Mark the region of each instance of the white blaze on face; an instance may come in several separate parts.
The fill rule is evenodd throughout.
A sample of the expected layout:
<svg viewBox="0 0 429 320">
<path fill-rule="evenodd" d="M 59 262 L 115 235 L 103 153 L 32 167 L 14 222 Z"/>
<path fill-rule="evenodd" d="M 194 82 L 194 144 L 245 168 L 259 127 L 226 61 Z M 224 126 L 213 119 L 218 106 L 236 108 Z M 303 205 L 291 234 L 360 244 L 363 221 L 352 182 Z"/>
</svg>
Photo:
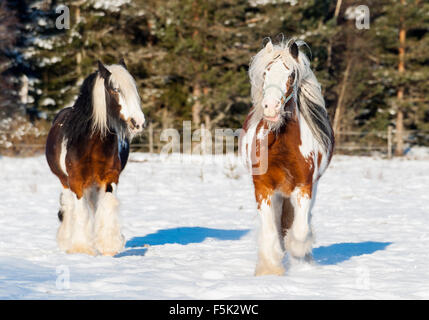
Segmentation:
<svg viewBox="0 0 429 320">
<path fill-rule="evenodd" d="M 141 102 L 134 79 L 125 68 L 119 65 L 112 65 L 107 67 L 111 73 L 111 81 L 114 88 L 118 89 L 119 101 L 121 107 L 120 116 L 127 122 L 130 127 L 131 124 L 130 130 L 133 134 L 137 134 L 143 130 L 145 119 L 144 115 L 141 109 Z"/>
<path fill-rule="evenodd" d="M 282 105 L 282 98 L 285 99 L 285 97 L 287 86 L 287 82 L 292 72 L 286 68 L 282 60 L 278 59 L 269 66 L 265 71 L 265 77 L 263 91 L 264 89 L 264 94 L 262 102 L 262 106 L 264 111 L 264 117 L 274 120 L 278 117 L 281 110 L 280 109 Z"/>
</svg>

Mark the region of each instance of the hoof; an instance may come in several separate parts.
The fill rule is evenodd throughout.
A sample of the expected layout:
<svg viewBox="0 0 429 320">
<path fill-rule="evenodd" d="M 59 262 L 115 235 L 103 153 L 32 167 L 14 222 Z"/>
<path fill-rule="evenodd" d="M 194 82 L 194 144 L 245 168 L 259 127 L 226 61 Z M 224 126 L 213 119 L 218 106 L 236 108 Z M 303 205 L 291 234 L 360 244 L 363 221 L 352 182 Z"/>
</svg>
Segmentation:
<svg viewBox="0 0 429 320">
<path fill-rule="evenodd" d="M 114 256 L 119 253 L 124 249 L 125 243 L 125 239 L 122 235 L 113 239 L 108 239 L 110 240 L 100 239 L 96 240 L 95 245 L 96 248 L 99 253 L 104 256 Z"/>
<path fill-rule="evenodd" d="M 91 247 L 85 244 L 75 244 L 70 247 L 70 248 L 66 250 L 66 253 L 71 254 L 85 254 L 95 256 L 97 253 L 94 248 Z"/>
<path fill-rule="evenodd" d="M 311 253 L 307 253 L 302 257 L 295 257 L 297 256 L 289 255 L 288 258 L 289 262 L 293 264 L 306 264 L 315 265 L 317 264 L 314 259 Z"/>
<path fill-rule="evenodd" d="M 106 252 L 102 252 L 100 253 L 104 256 L 110 256 L 112 257 L 120 253 L 122 251 L 104 251 Z"/>
<path fill-rule="evenodd" d="M 285 270 L 283 266 L 257 266 L 255 272 L 255 276 L 273 275 L 280 276 L 284 275 L 285 274 Z"/>
<path fill-rule="evenodd" d="M 298 240 L 293 238 L 294 237 L 288 237 L 285 243 L 286 251 L 293 257 L 297 259 L 302 259 L 306 261 L 309 259 L 311 260 L 312 256 L 312 245 L 313 241 L 311 237 L 303 241 Z"/>
</svg>

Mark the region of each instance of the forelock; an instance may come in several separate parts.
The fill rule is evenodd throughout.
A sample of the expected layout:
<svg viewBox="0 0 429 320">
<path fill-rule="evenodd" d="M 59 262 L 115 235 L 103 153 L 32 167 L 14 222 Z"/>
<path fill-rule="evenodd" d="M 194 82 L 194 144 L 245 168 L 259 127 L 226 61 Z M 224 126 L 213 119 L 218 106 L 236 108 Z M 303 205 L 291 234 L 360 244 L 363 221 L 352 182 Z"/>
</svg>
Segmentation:
<svg viewBox="0 0 429 320">
<path fill-rule="evenodd" d="M 137 93 L 137 89 L 136 84 L 134 79 L 131 75 L 123 66 L 114 64 L 115 65 L 110 65 L 105 67 L 111 72 L 110 81 L 113 85 L 117 86 L 125 93 Z"/>
<path fill-rule="evenodd" d="M 118 65 L 114 64 L 115 65 L 106 66 L 111 73 L 110 80 L 112 85 L 120 88 L 122 95 L 126 101 L 128 105 L 135 105 L 140 106 L 141 103 L 135 80 L 131 75 L 122 65 Z"/>
</svg>

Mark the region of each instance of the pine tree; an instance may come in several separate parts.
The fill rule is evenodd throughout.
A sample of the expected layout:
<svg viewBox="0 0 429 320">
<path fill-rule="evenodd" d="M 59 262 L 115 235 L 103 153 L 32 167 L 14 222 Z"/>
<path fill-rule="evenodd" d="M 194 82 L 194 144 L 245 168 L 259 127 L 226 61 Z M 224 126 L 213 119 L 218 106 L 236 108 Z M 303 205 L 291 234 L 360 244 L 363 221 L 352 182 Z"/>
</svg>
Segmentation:
<svg viewBox="0 0 429 320">
<path fill-rule="evenodd" d="M 429 53 L 427 47 L 429 35 L 427 31 L 429 24 L 427 13 L 429 8 L 429 4 L 414 0 L 399 0 L 395 1 L 384 1 L 381 9 L 380 16 L 374 23 L 375 40 L 374 45 L 375 53 L 379 58 L 380 64 L 375 73 L 375 78 L 379 79 L 379 84 L 384 88 L 383 99 L 386 107 L 382 108 L 385 114 L 393 114 L 394 118 L 381 115 L 375 118 L 385 118 L 385 126 L 388 121 L 393 121 L 396 126 L 396 155 L 402 155 L 404 151 L 403 141 L 404 129 L 422 129 L 428 126 L 424 119 L 424 114 L 428 111 L 427 102 L 428 93 L 427 84 L 429 77 Z"/>
<path fill-rule="evenodd" d="M 160 92 L 159 98 L 155 103 L 159 121 L 166 122 L 168 118 L 174 117 L 177 125 L 184 119 L 192 119 L 196 128 L 204 121 L 208 127 L 220 124 L 228 119 L 227 115 L 233 114 L 236 106 L 243 99 L 248 100 L 248 87 L 246 69 L 249 57 L 248 52 L 238 31 L 237 26 L 242 27 L 245 16 L 246 1 L 172 1 L 161 5 L 157 2 L 153 3 L 152 10 L 148 10 L 153 16 L 155 22 L 153 28 L 161 58 L 156 60 L 149 68 L 155 74 L 164 81 L 158 84 L 153 81 L 148 82 Z M 152 66 L 156 63 L 157 67 Z"/>
<path fill-rule="evenodd" d="M 15 111 L 17 103 L 13 101 L 17 98 L 13 93 L 13 85 L 10 75 L 8 76 L 9 71 L 12 67 L 13 63 L 13 55 L 12 51 L 17 37 L 17 32 L 15 12 L 3 1 L 0 5 L 0 21 L 2 21 L 0 25 L 0 119 L 7 117 Z"/>
<path fill-rule="evenodd" d="M 328 111 L 339 132 L 348 130 L 361 131 L 360 139 L 371 139 L 364 133 L 385 130 L 391 122 L 401 127 L 397 117 L 402 111 L 405 129 L 429 130 L 429 122 L 427 77 L 429 46 L 427 3 L 416 0 L 364 0 L 360 2 L 370 8 L 371 23 L 369 30 L 357 30 L 351 13 L 356 5 L 355 0 L 307 0 L 303 1 L 247 0 L 188 0 L 174 1 L 140 0 L 130 1 L 74 0 L 60 2 L 70 10 L 70 29 L 58 29 L 54 23 L 60 14 L 55 12 L 59 2 L 54 0 L 29 0 L 16 2 L 8 0 L 8 6 L 17 12 L 21 34 L 9 60 L 14 62 L 11 71 L 16 80 L 25 75 L 28 80 L 28 92 L 27 111 L 36 116 L 45 115 L 51 119 L 58 110 L 73 103 L 82 80 L 96 69 L 96 61 L 101 60 L 106 64 L 116 63 L 123 57 L 136 80 L 142 99 L 144 112 L 151 123 L 161 128 L 174 127 L 180 128 L 183 120 L 193 120 L 194 129 L 204 123 L 209 130 L 218 127 L 240 127 L 251 106 L 250 85 L 247 73 L 250 58 L 263 46 L 266 36 L 275 41 L 292 36 L 306 41 L 312 50 L 306 50 L 322 88 Z M 399 33 L 402 16 L 405 33 L 405 46 L 401 49 Z M 400 52 L 403 52 L 403 68 L 399 72 Z M 415 141 L 423 141 L 424 135 L 418 134 Z M 24 78 L 16 83 L 23 88 Z M 347 136 L 337 138 L 346 141 Z"/>
<path fill-rule="evenodd" d="M 34 105 L 38 112 L 46 112 L 48 118 L 52 118 L 59 109 L 74 104 L 81 83 L 88 75 L 96 70 L 96 61 L 100 60 L 107 64 L 117 63 L 123 56 L 127 61 L 127 56 L 134 51 L 139 44 L 135 39 L 142 36 L 134 28 L 136 24 L 131 27 L 128 26 L 128 21 L 137 15 L 135 10 L 122 10 L 124 6 L 132 6 L 126 2 L 108 3 L 92 0 L 80 0 L 78 1 L 63 1 L 61 5 L 66 6 L 70 14 L 70 28 L 58 29 L 56 23 L 63 11 L 55 12 L 59 5 L 54 1 L 45 1 L 42 7 L 32 8 L 32 18 L 27 22 L 31 31 L 27 36 L 26 45 L 23 50 L 26 64 L 30 66 L 32 74 L 35 78 L 35 98 Z M 127 65 L 133 70 L 135 58 Z M 132 14 L 131 18 L 126 14 Z"/>
</svg>

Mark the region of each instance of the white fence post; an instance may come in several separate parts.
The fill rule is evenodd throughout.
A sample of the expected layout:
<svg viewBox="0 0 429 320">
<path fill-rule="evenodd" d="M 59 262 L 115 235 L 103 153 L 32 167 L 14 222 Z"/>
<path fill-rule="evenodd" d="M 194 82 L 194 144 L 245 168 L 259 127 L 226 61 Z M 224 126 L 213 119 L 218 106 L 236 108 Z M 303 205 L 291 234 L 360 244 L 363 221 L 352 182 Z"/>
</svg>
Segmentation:
<svg viewBox="0 0 429 320">
<path fill-rule="evenodd" d="M 387 158 L 390 159 L 392 158 L 392 126 L 390 125 L 388 126 L 387 141 Z"/>
<path fill-rule="evenodd" d="M 149 139 L 149 151 L 151 154 L 154 153 L 154 149 L 153 136 L 153 126 L 152 122 L 150 122 L 148 127 Z"/>
</svg>

